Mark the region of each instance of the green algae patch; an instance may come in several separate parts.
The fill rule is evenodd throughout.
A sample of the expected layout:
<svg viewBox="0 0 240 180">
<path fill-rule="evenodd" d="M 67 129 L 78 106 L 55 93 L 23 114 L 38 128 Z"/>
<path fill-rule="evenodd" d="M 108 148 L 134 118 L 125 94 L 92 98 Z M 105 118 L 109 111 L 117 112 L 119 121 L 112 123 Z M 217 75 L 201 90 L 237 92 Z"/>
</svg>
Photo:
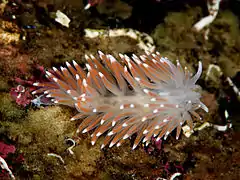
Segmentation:
<svg viewBox="0 0 240 180">
<path fill-rule="evenodd" d="M 212 35 L 214 39 L 213 40 L 219 41 L 226 51 L 227 50 L 230 48 L 234 48 L 237 47 L 236 44 L 236 42 L 240 40 L 239 35 L 239 21 L 237 17 L 230 11 L 224 11 L 220 13 L 219 14 L 215 21 L 214 21 L 212 26 L 210 26 L 211 31 L 211 35 Z"/>
<path fill-rule="evenodd" d="M 99 163 L 102 170 L 106 172 L 105 177 L 107 173 L 111 178 L 112 179 L 132 179 L 134 173 L 134 175 L 135 179 L 141 179 L 148 176 L 150 177 L 153 175 L 152 172 L 154 166 L 160 161 L 161 157 L 150 156 L 144 149 L 141 145 L 135 151 L 131 150 L 131 144 L 129 140 L 126 140 L 126 143 L 125 143 L 121 146 L 119 148 L 115 147 L 111 148 L 111 150 L 107 150 L 104 154 L 104 160 L 100 161 Z"/>
<path fill-rule="evenodd" d="M 7 78 L 0 76 L 0 92 L 5 92 L 9 91 L 10 87 L 7 81 L 8 81 Z"/>
<path fill-rule="evenodd" d="M 54 106 L 52 107 L 42 108 L 39 110 L 30 110 L 27 117 L 19 122 L 18 123 L 9 121 L 1 122 L 1 132 L 8 135 L 11 139 L 17 141 L 17 145 L 19 150 L 24 153 L 25 162 L 26 166 L 26 171 L 30 171 L 35 176 L 40 176 L 40 179 L 45 178 L 51 176 L 55 177 L 59 175 L 60 176 L 65 172 L 64 168 L 63 163 L 60 158 L 53 156 L 49 156 L 49 153 L 53 153 L 60 156 L 64 159 L 64 155 L 68 155 L 69 154 L 66 150 L 68 147 L 65 142 L 66 137 L 71 137 L 76 130 L 75 123 L 70 121 L 71 111 L 67 108 L 62 108 L 58 106 Z"/>
<path fill-rule="evenodd" d="M 53 106 L 55 107 L 43 108 L 37 111 L 30 111 L 27 119 L 25 123 L 26 123 L 25 127 L 29 133 L 33 134 L 35 142 L 41 143 L 42 148 L 47 149 L 44 151 L 49 152 L 47 151 L 52 150 L 58 152 L 59 152 L 63 150 L 61 146 L 62 145 L 64 141 L 64 137 L 71 133 L 73 129 L 75 130 L 73 127 L 69 129 L 69 127 L 73 126 L 74 124 L 75 123 L 71 123 L 69 119 L 71 116 L 69 111 L 62 108 L 58 106 Z M 45 148 L 43 147 L 46 146 Z"/>
<path fill-rule="evenodd" d="M 1 93 L 0 96 L 0 110 L 1 120 L 4 121 L 19 121 L 26 113 L 24 109 L 17 106 L 15 102 L 12 99 L 9 94 L 10 93 Z"/>
<path fill-rule="evenodd" d="M 238 19 L 232 12 L 228 11 L 224 11 L 220 13 L 219 13 L 218 17 L 214 22 L 211 28 L 210 29 L 211 37 L 211 41 L 214 45 L 215 49 L 219 52 L 221 56 L 228 57 L 228 61 L 232 61 L 234 63 L 239 67 L 240 65 L 240 60 L 239 62 L 240 56 L 239 52 L 240 50 L 240 38 L 239 33 L 240 35 L 239 25 L 239 21 Z"/>
<path fill-rule="evenodd" d="M 74 148 L 74 158 L 70 159 L 69 158 L 67 162 L 66 169 L 67 173 L 70 177 L 78 179 L 90 179 L 98 176 L 99 170 L 98 163 L 97 163 L 102 156 L 102 152 L 100 148 L 100 144 L 98 142 L 96 145 L 92 146 L 90 143 L 90 138 L 86 138 L 85 140 L 81 140 L 79 145 Z"/>
<path fill-rule="evenodd" d="M 176 51 L 178 49 L 187 49 L 196 47 L 192 30 L 192 26 L 197 20 L 197 16 L 196 12 L 200 11 L 199 7 L 194 9 L 189 9 L 185 12 L 174 12 L 168 13 L 168 16 L 164 19 L 164 23 L 162 24 L 157 25 L 157 26 L 154 31 L 153 30 L 152 36 L 157 46 L 161 51 L 162 52 L 166 50 Z"/>
</svg>

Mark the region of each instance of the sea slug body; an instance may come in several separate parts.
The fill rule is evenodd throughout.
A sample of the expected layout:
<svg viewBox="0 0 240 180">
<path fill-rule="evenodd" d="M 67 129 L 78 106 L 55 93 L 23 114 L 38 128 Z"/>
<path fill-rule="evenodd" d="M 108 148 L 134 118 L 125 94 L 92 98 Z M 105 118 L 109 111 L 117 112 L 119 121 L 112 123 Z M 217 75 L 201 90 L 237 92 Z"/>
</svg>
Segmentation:
<svg viewBox="0 0 240 180">
<path fill-rule="evenodd" d="M 202 72 L 202 63 L 199 61 L 198 71 L 193 77 L 187 68 L 183 69 L 178 60 L 175 66 L 168 58 L 161 57 L 160 53 L 149 53 L 139 56 L 133 55 L 130 59 L 127 55 L 119 54 L 120 60 L 118 61 L 111 55 L 106 55 L 99 51 L 97 59 L 93 55 L 85 56 L 87 63 L 86 62 L 87 74 L 74 60 L 72 64 L 66 62 L 66 67 L 60 67 L 60 69 L 53 67 L 53 71 L 47 71 L 46 75 L 50 82 L 43 83 L 33 83 L 40 88 L 32 93 L 34 94 L 44 93 L 52 99 L 54 103 L 75 107 L 79 113 L 70 120 L 76 120 L 81 119 L 82 121 L 77 131 L 84 133 L 91 131 L 92 142 L 93 146 L 100 135 L 106 133 L 102 148 L 106 146 L 120 146 L 124 140 L 137 133 L 137 136 L 134 142 L 133 149 L 141 142 L 149 143 L 153 135 L 158 141 L 161 137 L 165 138 L 176 128 L 176 139 L 178 139 L 180 134 L 182 126 L 186 121 L 190 128 L 193 128 L 193 124 L 192 117 L 201 118 L 195 111 L 200 108 L 208 112 L 207 108 L 200 100 L 201 96 L 195 83 L 199 78 Z"/>
</svg>

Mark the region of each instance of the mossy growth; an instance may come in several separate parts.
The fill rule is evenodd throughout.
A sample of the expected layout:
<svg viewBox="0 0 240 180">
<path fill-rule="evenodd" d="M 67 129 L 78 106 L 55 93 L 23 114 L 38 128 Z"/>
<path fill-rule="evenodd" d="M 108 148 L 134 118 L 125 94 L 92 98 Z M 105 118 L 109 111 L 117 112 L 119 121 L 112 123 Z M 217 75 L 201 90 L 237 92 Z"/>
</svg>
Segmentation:
<svg viewBox="0 0 240 180">
<path fill-rule="evenodd" d="M 70 122 L 69 118 L 71 117 L 69 109 L 65 109 L 55 106 L 57 107 L 51 107 L 43 109 L 36 111 L 30 111 L 28 117 L 23 125 L 26 133 L 20 133 L 23 135 L 19 137 L 19 143 L 24 143 L 23 150 L 27 156 L 27 162 L 30 168 L 38 170 L 40 172 L 45 171 L 43 176 L 46 176 L 47 174 L 51 174 L 55 176 L 61 172 L 63 172 L 63 167 L 61 163 L 58 158 L 50 157 L 46 154 L 50 153 L 54 153 L 60 155 L 64 153 L 67 147 L 65 143 L 65 138 L 72 135 L 73 132 L 75 132 L 75 127 L 73 122 Z"/>
<path fill-rule="evenodd" d="M 40 179 L 59 176 L 62 177 L 63 173 L 66 173 L 63 164 L 60 159 L 56 157 L 48 156 L 48 153 L 53 153 L 58 155 L 63 156 L 68 154 L 66 150 L 68 147 L 65 142 L 65 137 L 71 137 L 76 130 L 75 123 L 69 120 L 71 116 L 71 111 L 67 108 L 62 108 L 58 106 L 52 106 L 54 107 L 43 108 L 39 110 L 30 110 L 27 117 L 19 122 L 11 122 L 9 121 L 1 122 L 2 127 L 0 128 L 1 132 L 7 134 L 13 140 L 17 141 L 17 149 L 24 153 L 25 162 L 27 166 L 27 170 L 32 172 L 35 176 L 39 176 L 42 178 Z"/>
<path fill-rule="evenodd" d="M 175 50 L 178 48 L 182 48 L 186 49 L 187 48 L 194 47 L 194 38 L 193 34 L 192 29 L 193 24 L 198 20 L 196 12 L 200 12 L 200 10 L 197 6 L 197 8 L 190 8 L 185 11 L 187 12 L 172 12 L 168 13 L 168 16 L 164 19 L 164 23 L 163 24 L 159 24 L 155 29 L 152 34 L 152 36 L 157 45 L 161 50 L 162 53 L 165 50 Z"/>
<path fill-rule="evenodd" d="M 238 72 L 240 71 L 240 67 L 234 62 L 230 60 L 232 59 L 228 59 L 230 58 L 223 55 L 219 58 L 219 64 L 222 70 L 224 75 L 227 77 L 234 77 L 237 73 Z"/>
<path fill-rule="evenodd" d="M 16 105 L 16 104 L 12 98 L 11 98 L 9 93 L 1 93 L 0 96 L 0 112 L 1 120 L 4 121 L 19 121 L 26 113 L 24 109 Z"/>
<path fill-rule="evenodd" d="M 5 92 L 9 91 L 10 88 L 6 78 L 1 76 L 0 77 L 0 92 Z"/>
<path fill-rule="evenodd" d="M 90 138 L 86 138 L 85 140 L 81 140 L 79 145 L 78 146 L 74 148 L 74 158 L 68 159 L 66 167 L 68 176 L 78 179 L 92 179 L 94 176 L 95 178 L 98 176 L 99 170 L 97 163 L 101 158 L 103 154 L 102 153 L 99 142 L 97 142 L 97 144 L 93 146 L 88 142 L 90 142 Z"/>
<path fill-rule="evenodd" d="M 160 157 L 150 156 L 149 155 L 140 144 L 136 150 L 131 151 L 131 146 L 132 146 L 129 140 L 128 140 L 119 148 L 114 147 L 110 150 L 105 151 L 105 161 L 101 161 L 99 162 L 100 166 L 106 172 L 105 177 L 107 173 L 111 178 L 112 179 L 132 179 L 133 172 L 134 170 L 134 177 L 137 179 L 141 179 L 144 177 L 151 177 L 152 175 L 152 168 L 159 162 L 161 158 Z"/>
<path fill-rule="evenodd" d="M 228 11 L 222 11 L 224 12 L 220 12 L 217 17 L 213 23 L 210 27 L 212 39 L 216 41 L 221 42 L 221 45 L 225 45 L 223 46 L 229 49 L 229 47 L 235 47 L 236 45 L 236 41 L 240 41 L 239 34 L 239 21 L 238 19 L 232 12 Z"/>
</svg>

